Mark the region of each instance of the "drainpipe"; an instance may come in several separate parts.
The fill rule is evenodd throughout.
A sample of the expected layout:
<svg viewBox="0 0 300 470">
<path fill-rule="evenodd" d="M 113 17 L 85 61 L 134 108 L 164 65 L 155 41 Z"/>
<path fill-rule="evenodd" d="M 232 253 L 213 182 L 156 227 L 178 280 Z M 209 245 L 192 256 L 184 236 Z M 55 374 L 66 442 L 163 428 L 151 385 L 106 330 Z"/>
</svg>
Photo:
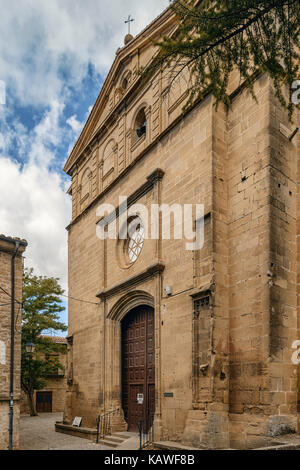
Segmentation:
<svg viewBox="0 0 300 470">
<path fill-rule="evenodd" d="M 12 256 L 11 261 L 11 339 L 10 362 L 10 391 L 9 414 L 9 445 L 8 449 L 13 451 L 13 426 L 14 404 L 14 369 L 15 349 L 14 351 L 15 341 L 15 259 L 17 255 L 19 250 L 20 242 L 15 240 L 15 250 Z"/>
</svg>

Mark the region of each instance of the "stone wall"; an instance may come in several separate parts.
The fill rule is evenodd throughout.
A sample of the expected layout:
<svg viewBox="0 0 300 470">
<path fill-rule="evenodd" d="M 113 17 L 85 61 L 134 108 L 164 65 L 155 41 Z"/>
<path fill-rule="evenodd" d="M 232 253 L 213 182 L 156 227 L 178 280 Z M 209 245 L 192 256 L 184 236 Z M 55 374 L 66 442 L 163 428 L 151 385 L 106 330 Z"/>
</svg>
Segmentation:
<svg viewBox="0 0 300 470">
<path fill-rule="evenodd" d="M 60 413 L 64 411 L 65 405 L 67 386 L 67 355 L 60 353 L 59 356 L 59 361 L 62 366 L 65 367 L 65 371 L 59 370 L 59 376 L 55 377 L 48 377 L 47 382 L 44 388 L 39 391 L 42 392 L 52 392 L 52 413 Z M 27 397 L 22 390 L 21 397 L 20 410 L 21 414 L 29 414 L 30 411 Z M 34 403 L 36 403 L 36 390 L 34 393 Z"/>
<path fill-rule="evenodd" d="M 0 286 L 10 295 L 8 295 L 0 289 L 0 449 L 4 450 L 8 448 L 9 434 L 9 413 L 10 369 L 11 314 L 10 296 L 11 290 L 11 259 L 12 255 L 15 250 L 15 240 L 0 235 Z M 15 307 L 15 347 L 14 382 L 14 422 L 13 445 L 16 450 L 19 445 L 19 423 L 20 407 L 19 403 L 20 399 L 21 349 L 21 333 L 20 335 L 22 313 L 20 303 L 16 302 Z M 22 255 L 27 244 L 24 240 L 21 243 L 18 254 L 15 260 L 15 298 L 20 302 L 22 298 Z"/>
<path fill-rule="evenodd" d="M 157 167 L 165 172 L 160 184 L 137 201 L 147 207 L 153 202 L 176 203 L 205 203 L 205 246 L 199 253 L 186 252 L 182 240 L 162 241 L 157 245 L 149 240 L 139 261 L 125 273 L 127 278 L 136 276 L 151 264 L 164 260 L 164 271 L 156 278 L 139 283 L 138 288 L 153 297 L 156 311 L 156 353 L 158 358 L 156 431 L 164 439 L 184 439 L 185 443 L 204 444 L 213 447 L 252 447 L 280 432 L 297 430 L 297 386 L 296 369 L 291 363 L 291 344 L 297 337 L 295 262 L 296 238 L 296 189 L 295 180 L 296 170 L 295 143 L 290 143 L 279 131 L 281 122 L 288 126 L 287 118 L 274 97 L 271 85 L 264 76 L 256 82 L 258 105 L 246 90 L 235 98 L 231 110 L 213 109 L 212 98 L 207 98 L 164 137 L 133 168 L 131 178 L 122 179 L 100 202 L 118 205 L 118 194 L 133 194 Z M 70 303 L 70 332 L 73 337 L 72 354 L 73 382 L 70 389 L 66 414 L 69 422 L 75 415 L 83 416 L 84 425 L 94 427 L 97 414 L 120 405 L 118 324 L 106 319 L 116 304 L 135 289 L 129 286 L 98 305 Z M 100 242 L 95 235 L 96 207 L 84 214 L 69 230 L 69 266 L 71 295 L 94 302 L 98 293 L 123 281 L 124 274 L 118 263 L 115 241 Z M 193 319 L 195 301 L 206 291 L 210 298 L 209 313 L 198 313 L 199 324 Z M 173 285 L 173 295 L 166 299 L 158 286 Z M 198 360 L 193 355 L 194 341 L 198 344 Z M 174 396 L 165 398 L 165 392 L 171 392 Z"/>
<path fill-rule="evenodd" d="M 298 215 L 297 211 L 299 134 L 289 141 L 289 136 L 295 128 L 276 98 L 269 78 L 262 76 L 255 81 L 256 103 L 248 90 L 238 86 L 238 77 L 233 75 L 230 85 L 233 94 L 231 108 L 215 107 L 213 98 L 209 95 L 187 113 L 181 112 L 186 99 L 186 79 L 172 87 L 163 73 L 157 73 L 142 89 L 133 73 L 125 101 L 109 99 L 112 115 L 102 113 L 100 103 L 111 96 L 124 71 L 121 62 L 132 72 L 138 60 L 143 64 L 154 55 L 145 34 L 120 50 L 90 118 L 65 167 L 72 178 L 73 217 L 69 227 L 69 288 L 71 297 L 87 300 L 89 304 L 70 301 L 69 385 L 64 420 L 70 424 L 75 415 L 83 417 L 83 426 L 94 427 L 98 414 L 120 408 L 120 426 L 124 426 L 121 402 L 121 344 L 120 323 L 131 307 L 145 303 L 155 308 L 156 409 L 154 427 L 156 438 L 179 440 L 197 446 L 247 448 L 263 444 L 271 437 L 286 432 L 298 432 L 299 371 L 292 361 L 292 343 L 299 338 L 298 285 Z M 146 240 L 141 256 L 130 266 L 122 261 L 122 244 L 117 240 L 100 240 L 96 234 L 96 225 L 102 217 L 96 210 L 101 203 L 118 207 L 120 194 L 149 210 L 152 204 L 203 204 L 205 241 L 202 250 L 188 251 L 183 239 L 164 240 L 162 227 L 158 240 Z M 135 117 L 144 107 L 147 123 L 146 134 L 136 141 L 133 125 Z M 107 224 L 108 232 L 115 226 L 113 217 Z M 164 293 L 165 286 L 172 286 L 172 295 Z M 156 27 L 155 21 L 148 32 L 150 38 Z M 157 35 L 162 25 L 162 16 L 157 23 Z M 115 219 L 122 216 L 120 206 Z M 88 167 L 90 179 L 84 178 Z"/>
</svg>

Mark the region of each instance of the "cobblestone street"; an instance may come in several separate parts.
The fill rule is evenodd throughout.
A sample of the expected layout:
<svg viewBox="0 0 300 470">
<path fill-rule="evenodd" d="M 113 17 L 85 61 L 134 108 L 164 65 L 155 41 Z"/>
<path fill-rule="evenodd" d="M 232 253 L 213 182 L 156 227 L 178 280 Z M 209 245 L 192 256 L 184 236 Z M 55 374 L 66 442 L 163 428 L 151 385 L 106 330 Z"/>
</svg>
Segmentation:
<svg viewBox="0 0 300 470">
<path fill-rule="evenodd" d="M 100 445 L 97 445 L 87 440 L 59 433 L 55 432 L 55 421 L 62 421 L 62 414 L 60 413 L 56 414 L 46 413 L 40 415 L 37 417 L 31 417 L 27 415 L 21 416 L 20 431 L 20 449 L 23 450 L 108 450 L 108 448 Z"/>
</svg>

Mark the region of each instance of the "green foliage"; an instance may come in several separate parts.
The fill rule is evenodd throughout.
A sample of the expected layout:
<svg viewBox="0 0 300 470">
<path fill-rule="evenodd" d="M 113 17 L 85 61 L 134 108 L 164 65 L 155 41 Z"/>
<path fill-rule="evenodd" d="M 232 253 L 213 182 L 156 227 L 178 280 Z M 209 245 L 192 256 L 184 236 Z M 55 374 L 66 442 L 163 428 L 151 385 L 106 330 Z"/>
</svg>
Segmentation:
<svg viewBox="0 0 300 470">
<path fill-rule="evenodd" d="M 26 349 L 22 347 L 22 387 L 26 394 L 33 394 L 34 390 L 39 390 L 43 389 L 46 385 L 48 377 L 52 375 L 56 374 L 58 369 L 63 370 L 63 366 L 61 365 L 57 356 L 53 355 L 54 351 L 54 348 L 51 348 L 52 355 L 44 355 L 39 343 L 37 352 L 32 357 L 26 353 Z"/>
<path fill-rule="evenodd" d="M 217 105 L 220 101 L 230 106 L 230 97 L 228 93 L 228 84 L 231 73 L 235 70 L 239 72 L 241 84 L 245 84 L 251 91 L 254 98 L 253 79 L 257 74 L 266 73 L 271 77 L 278 97 L 283 106 L 288 109 L 291 118 L 295 105 L 292 101 L 292 83 L 298 78 L 299 62 L 300 0 L 233 0 L 209 1 L 173 0 L 172 6 L 178 21 L 177 33 L 158 42 L 159 52 L 150 67 L 142 72 L 146 78 L 152 72 L 161 68 L 172 72 L 172 82 L 186 69 L 189 70 L 189 105 L 196 98 L 201 98 L 210 90 L 216 98 Z M 286 86 L 289 92 L 284 91 Z"/>
<path fill-rule="evenodd" d="M 55 343 L 49 338 L 42 336 L 43 331 L 50 329 L 56 331 L 67 331 L 67 326 L 59 320 L 59 313 L 65 309 L 61 304 L 61 296 L 64 292 L 58 283 L 58 279 L 39 276 L 35 276 L 32 269 L 25 271 L 23 277 L 23 304 L 22 327 L 22 357 L 21 378 L 22 388 L 31 400 L 34 390 L 40 390 L 46 385 L 46 377 L 64 368 L 59 362 L 58 357 L 59 352 L 64 354 L 65 350 L 62 345 Z M 26 353 L 26 343 L 34 343 L 36 347 L 36 352 L 32 356 Z"/>
<path fill-rule="evenodd" d="M 56 330 L 67 331 L 66 325 L 60 322 L 57 314 L 65 310 L 65 307 L 61 305 L 62 301 L 60 296 L 64 293 L 58 282 L 58 279 L 39 276 L 35 276 L 32 269 L 25 270 L 23 278 L 23 321 L 22 334 L 29 336 L 30 341 L 35 342 L 43 331 L 51 329 Z"/>
</svg>

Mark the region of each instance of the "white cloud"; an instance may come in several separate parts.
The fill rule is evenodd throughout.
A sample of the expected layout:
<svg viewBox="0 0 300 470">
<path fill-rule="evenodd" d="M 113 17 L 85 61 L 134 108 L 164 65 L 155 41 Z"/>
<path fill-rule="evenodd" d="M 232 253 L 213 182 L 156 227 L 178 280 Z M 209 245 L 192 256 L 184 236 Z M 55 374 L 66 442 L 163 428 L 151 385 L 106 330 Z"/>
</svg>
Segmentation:
<svg viewBox="0 0 300 470">
<path fill-rule="evenodd" d="M 59 125 L 59 119 L 61 116 L 65 105 L 55 100 L 51 103 L 50 111 L 45 114 L 42 120 L 34 129 L 31 135 L 31 139 L 32 143 L 29 155 L 30 162 L 40 166 L 48 168 L 55 157 L 55 154 L 49 150 L 50 145 L 52 148 L 59 145 L 62 137 L 62 130 Z"/>
<path fill-rule="evenodd" d="M 0 158 L 0 198 L 6 202 L 0 206 L 0 232 L 8 235 L 17 236 L 28 239 L 29 245 L 26 252 L 26 266 L 35 268 L 37 273 L 61 278 L 62 283 L 65 289 L 67 285 L 66 267 L 67 263 L 67 235 L 65 228 L 69 220 L 70 212 L 70 202 L 66 197 L 59 175 L 50 172 L 33 164 L 29 164 L 22 169 L 17 163 L 5 158 Z"/>
<path fill-rule="evenodd" d="M 7 144 L 17 135 L 21 143 L 28 151 L 28 159 L 25 165 L 21 165 L 6 154 L 7 149 L 4 145 L 0 154 L 0 232 L 12 236 L 16 236 L 27 239 L 29 244 L 26 254 L 26 266 L 35 268 L 37 274 L 60 277 L 65 289 L 67 285 L 67 235 L 65 228 L 70 219 L 71 209 L 71 202 L 65 192 L 65 184 L 61 175 L 50 170 L 50 165 L 55 160 L 55 155 L 48 146 L 58 145 L 61 138 L 61 130 L 59 126 L 59 119 L 64 107 L 53 101 L 49 110 L 44 116 L 41 122 L 29 134 L 20 125 L 10 131 L 7 127 L 6 140 Z"/>
<path fill-rule="evenodd" d="M 136 19 L 132 26 L 133 35 L 137 33 L 150 22 L 169 4 L 169 0 L 147 0 L 146 5 L 138 0 L 71 0 L 10 0 L 9 5 L 7 0 L 0 0 L 0 80 L 4 80 L 13 87 L 15 95 L 21 101 L 26 104 L 47 104 L 60 96 L 64 87 L 64 78 L 58 73 L 62 66 L 66 67 L 70 73 L 71 77 L 68 85 L 76 86 L 80 83 L 86 72 L 87 63 L 92 63 L 101 75 L 106 74 L 113 60 L 117 48 L 123 45 L 123 39 L 127 31 L 124 21 L 130 12 Z"/>
<path fill-rule="evenodd" d="M 79 121 L 78 121 L 75 115 L 74 115 L 70 117 L 66 122 L 72 129 L 74 133 L 78 135 L 81 132 L 83 125 L 84 124 Z"/>
</svg>

